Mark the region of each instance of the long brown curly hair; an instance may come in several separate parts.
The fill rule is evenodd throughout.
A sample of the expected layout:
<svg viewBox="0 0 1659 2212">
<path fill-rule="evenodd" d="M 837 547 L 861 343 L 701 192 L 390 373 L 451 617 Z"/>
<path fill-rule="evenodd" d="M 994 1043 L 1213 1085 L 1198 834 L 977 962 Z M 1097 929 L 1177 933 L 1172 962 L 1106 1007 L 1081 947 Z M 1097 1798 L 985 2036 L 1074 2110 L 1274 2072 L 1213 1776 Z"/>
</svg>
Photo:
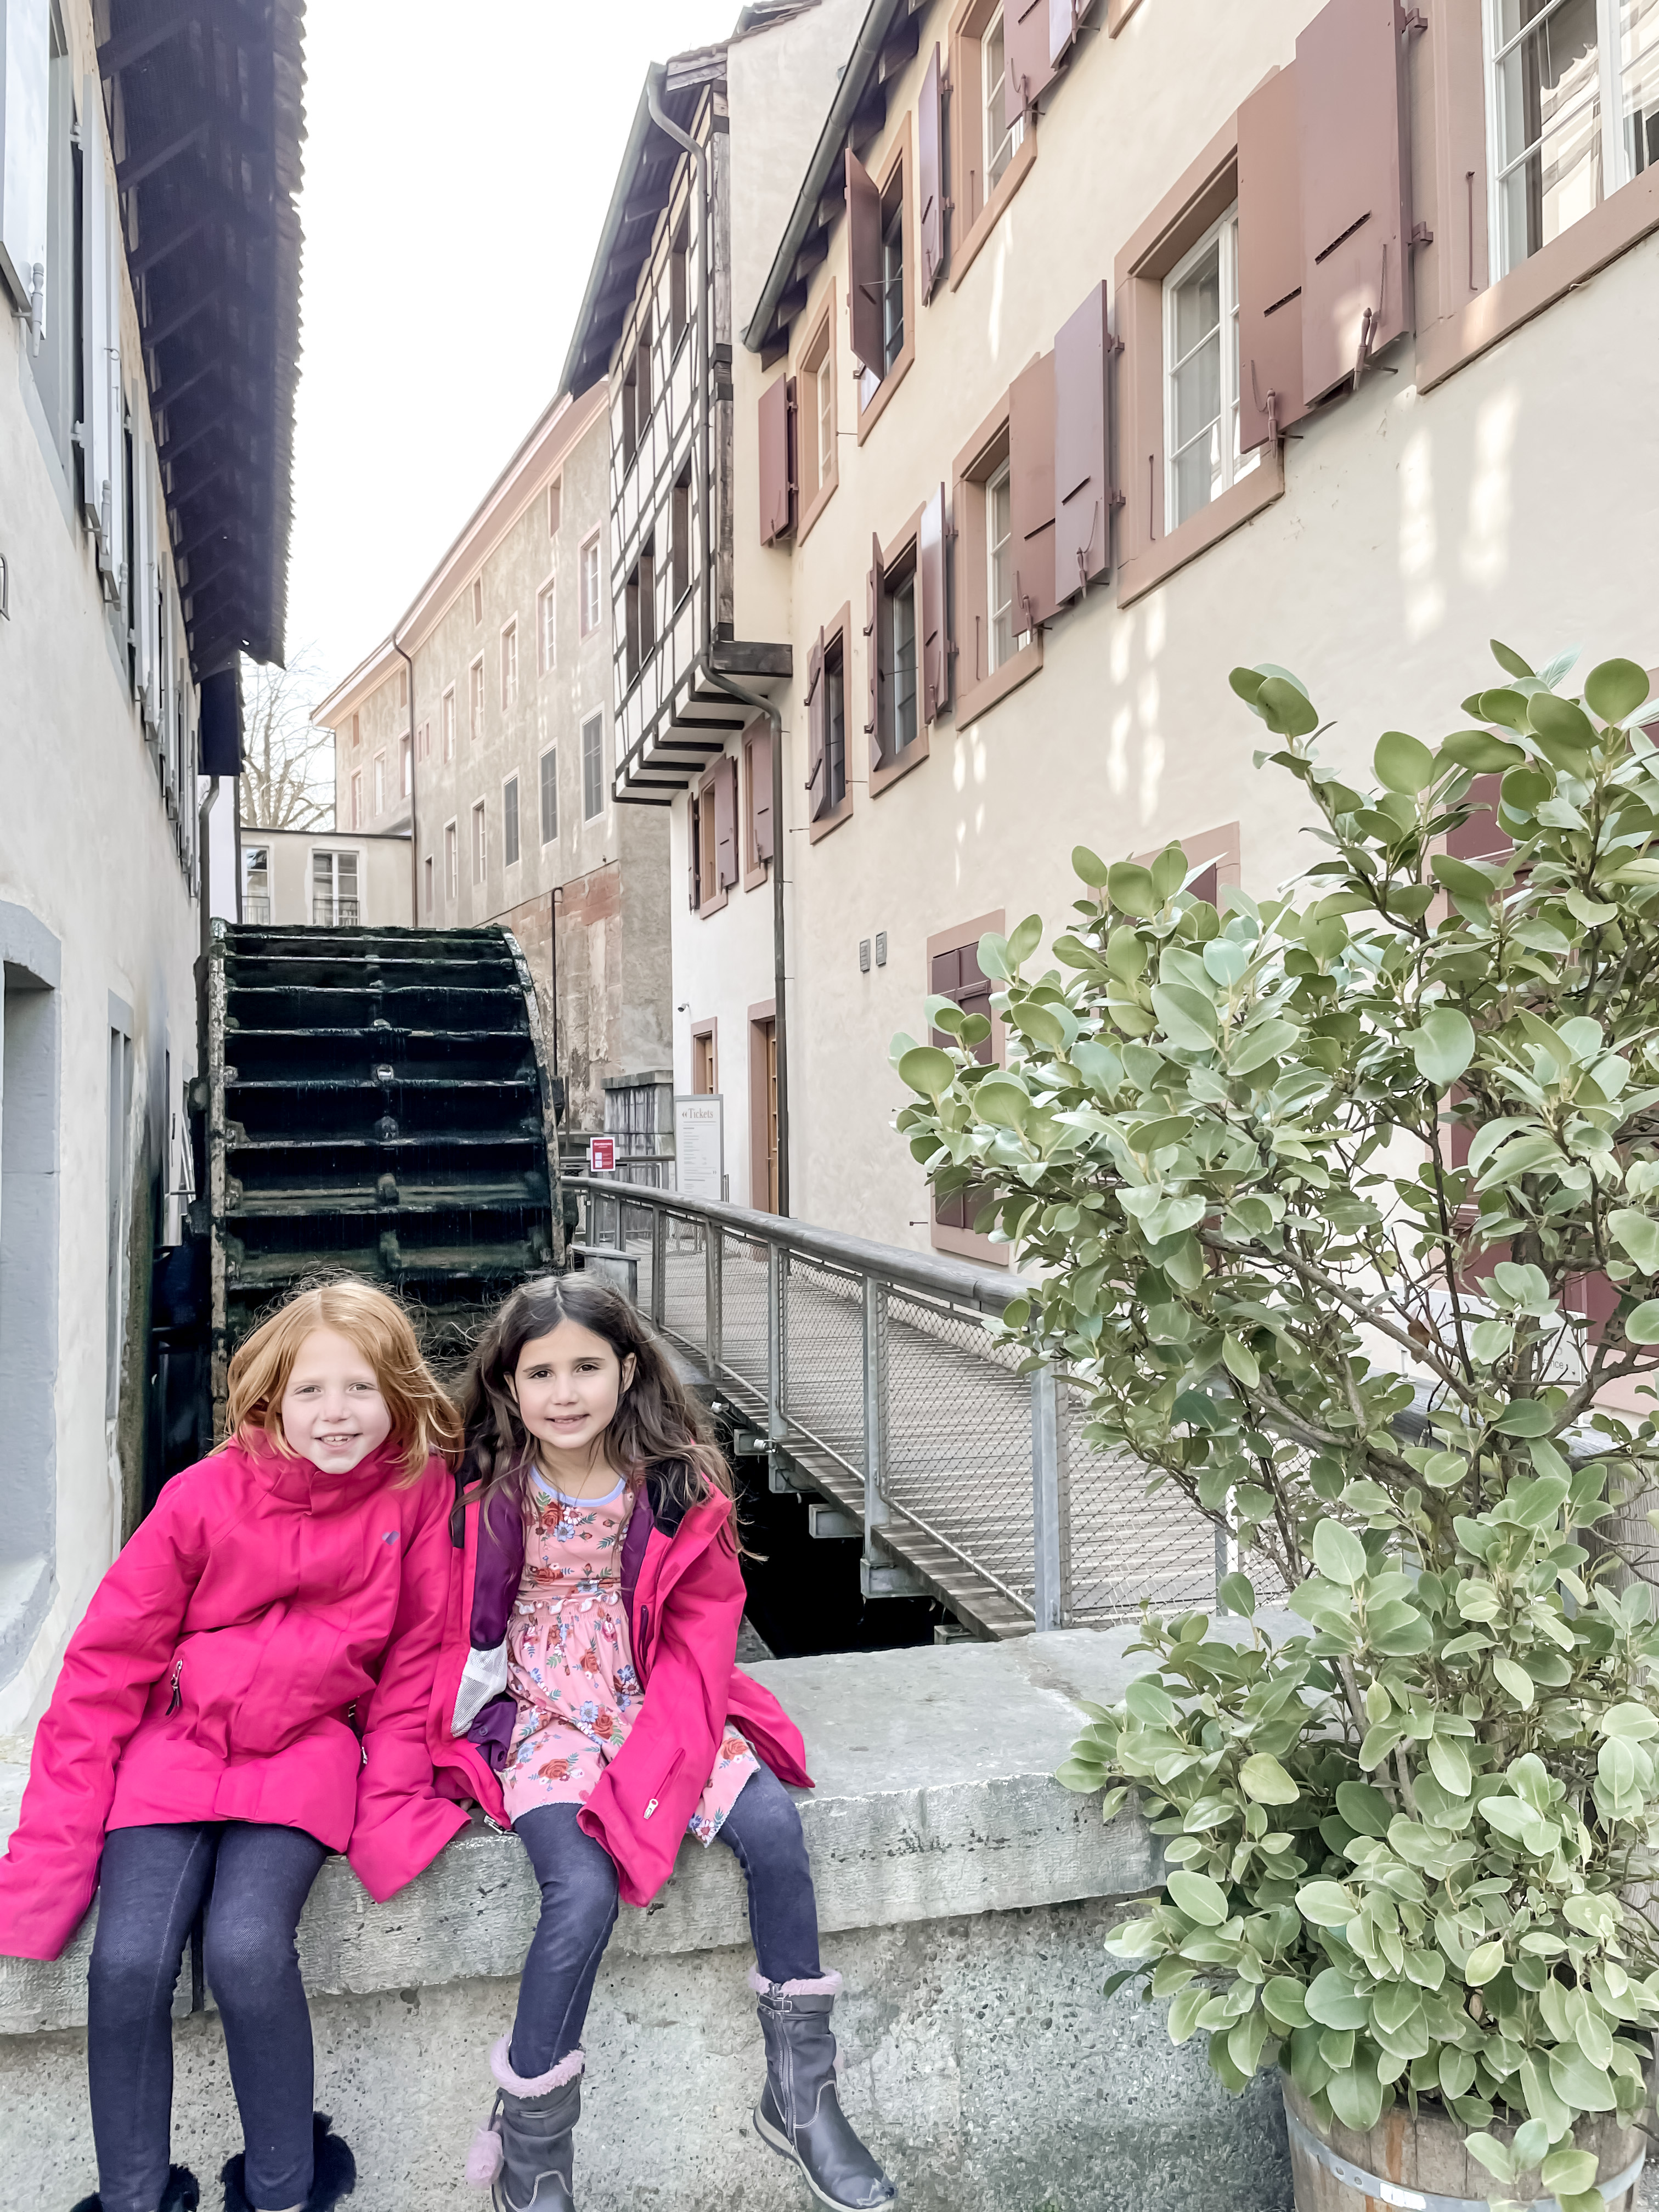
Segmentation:
<svg viewBox="0 0 1659 2212">
<path fill-rule="evenodd" d="M 537 1450 L 509 1386 L 525 1346 L 569 1321 L 606 1340 L 621 1364 L 635 1360 L 634 1379 L 622 1395 L 604 1441 L 608 1460 L 634 1490 L 654 1473 L 684 1510 L 717 1496 L 733 1500 L 732 1480 L 701 1406 L 681 1382 L 665 1346 L 625 1297 L 603 1281 L 579 1273 L 535 1279 L 514 1290 L 487 1325 L 473 1350 L 461 1395 L 464 1442 L 458 1476 L 458 1505 L 477 1499 L 487 1509 L 497 1497 L 508 1497 L 517 1510 L 527 1512 Z"/>
</svg>

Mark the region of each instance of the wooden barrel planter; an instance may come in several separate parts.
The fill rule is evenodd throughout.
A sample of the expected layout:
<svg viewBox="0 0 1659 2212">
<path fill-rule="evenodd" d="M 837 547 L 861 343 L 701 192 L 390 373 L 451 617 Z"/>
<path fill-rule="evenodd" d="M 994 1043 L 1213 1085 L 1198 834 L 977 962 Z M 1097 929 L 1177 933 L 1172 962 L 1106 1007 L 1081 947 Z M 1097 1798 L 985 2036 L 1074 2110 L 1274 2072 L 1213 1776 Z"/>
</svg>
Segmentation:
<svg viewBox="0 0 1659 2212">
<path fill-rule="evenodd" d="M 1322 2129 L 1292 2081 L 1282 2077 L 1297 2212 L 1484 2212 L 1492 2197 L 1540 2208 L 1555 2204 L 1535 2171 L 1520 2178 L 1512 2190 L 1502 2184 L 1464 2147 L 1467 2130 L 1439 2108 L 1423 2105 L 1415 2117 L 1404 2104 L 1396 2105 L 1370 2131 L 1358 2132 L 1336 2124 Z M 1574 2129 L 1577 2146 L 1597 2155 L 1596 2184 L 1605 2193 L 1607 2212 L 1635 2212 L 1647 2138 L 1640 2126 L 1623 2126 L 1613 2114 L 1585 2115 Z M 1507 2142 L 1513 2129 L 1494 2126 L 1490 2131 Z"/>
</svg>

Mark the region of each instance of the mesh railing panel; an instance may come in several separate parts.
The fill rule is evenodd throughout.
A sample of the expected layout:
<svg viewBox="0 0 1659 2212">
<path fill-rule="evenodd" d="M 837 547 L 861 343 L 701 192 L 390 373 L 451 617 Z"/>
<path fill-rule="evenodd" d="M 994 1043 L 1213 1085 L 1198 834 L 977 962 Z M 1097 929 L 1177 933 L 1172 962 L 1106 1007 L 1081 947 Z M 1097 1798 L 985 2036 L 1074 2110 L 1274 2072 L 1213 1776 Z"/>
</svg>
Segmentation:
<svg viewBox="0 0 1659 2212">
<path fill-rule="evenodd" d="M 1033 1595 L 1032 1422 L 1030 1379 L 1015 1374 L 1016 1354 L 989 1339 L 978 1320 L 895 1289 L 888 1296 L 886 1318 L 888 1413 L 885 1491 L 890 1504 L 915 1521 L 1029 1612 Z"/>
<path fill-rule="evenodd" d="M 768 1246 L 764 1242 L 726 1232 L 722 1237 L 721 1306 L 721 1367 L 726 1377 L 745 1383 L 765 1401 L 769 1389 Z"/>
<path fill-rule="evenodd" d="M 861 1475 L 864 1465 L 863 1286 L 858 1275 L 791 1254 L 785 1261 L 783 1407 L 787 1419 Z"/>
<path fill-rule="evenodd" d="M 662 1325 L 665 1332 L 701 1362 L 707 1343 L 707 1302 L 705 1228 L 702 1220 L 670 1215 L 664 1225 Z"/>
</svg>

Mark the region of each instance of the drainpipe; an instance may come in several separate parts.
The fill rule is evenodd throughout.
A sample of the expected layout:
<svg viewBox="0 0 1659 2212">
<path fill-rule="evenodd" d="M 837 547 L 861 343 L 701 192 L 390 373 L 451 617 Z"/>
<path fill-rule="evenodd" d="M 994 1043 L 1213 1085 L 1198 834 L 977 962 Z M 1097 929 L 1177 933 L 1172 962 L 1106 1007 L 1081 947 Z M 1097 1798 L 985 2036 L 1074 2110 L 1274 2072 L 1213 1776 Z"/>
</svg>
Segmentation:
<svg viewBox="0 0 1659 2212">
<path fill-rule="evenodd" d="M 710 310 L 713 261 L 710 231 L 712 212 L 704 148 L 667 115 L 659 99 L 662 70 L 653 67 L 647 79 L 647 109 L 658 128 L 691 156 L 698 183 L 701 281 L 698 287 L 698 339 L 701 370 L 699 426 L 702 526 L 704 538 L 702 648 L 699 656 L 700 672 L 730 696 L 766 715 L 770 725 L 773 839 L 772 880 L 778 1137 L 778 1209 L 781 1218 L 790 1213 L 783 855 L 784 850 L 782 735 L 781 714 L 774 705 L 713 667 L 714 537 L 712 507 L 711 423 L 713 374 Z"/>
<path fill-rule="evenodd" d="M 408 690 L 411 864 L 411 927 L 420 927 L 420 860 L 416 800 L 416 775 L 415 734 L 415 675 L 412 659 L 401 646 L 395 629 L 391 640 L 393 649 L 404 662 L 408 673 Z"/>
<path fill-rule="evenodd" d="M 198 848 L 200 855 L 200 952 L 204 958 L 208 954 L 211 939 L 211 872 L 210 817 L 220 793 L 221 778 L 216 775 L 210 778 L 208 792 L 198 810 Z"/>
</svg>

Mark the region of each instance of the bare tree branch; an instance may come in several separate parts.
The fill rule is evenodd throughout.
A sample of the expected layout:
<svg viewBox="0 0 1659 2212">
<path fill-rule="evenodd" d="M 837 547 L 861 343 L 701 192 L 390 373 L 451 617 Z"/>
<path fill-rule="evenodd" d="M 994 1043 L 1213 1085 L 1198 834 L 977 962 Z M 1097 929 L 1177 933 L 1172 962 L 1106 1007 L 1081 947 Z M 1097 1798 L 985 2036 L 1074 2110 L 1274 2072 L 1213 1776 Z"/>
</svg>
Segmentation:
<svg viewBox="0 0 1659 2212">
<path fill-rule="evenodd" d="M 294 656 L 285 669 L 243 660 L 244 763 L 240 784 L 243 826 L 274 830 L 327 829 L 334 826 L 334 734 L 311 723 L 307 702 L 320 690 L 320 672 L 310 647 Z"/>
</svg>

